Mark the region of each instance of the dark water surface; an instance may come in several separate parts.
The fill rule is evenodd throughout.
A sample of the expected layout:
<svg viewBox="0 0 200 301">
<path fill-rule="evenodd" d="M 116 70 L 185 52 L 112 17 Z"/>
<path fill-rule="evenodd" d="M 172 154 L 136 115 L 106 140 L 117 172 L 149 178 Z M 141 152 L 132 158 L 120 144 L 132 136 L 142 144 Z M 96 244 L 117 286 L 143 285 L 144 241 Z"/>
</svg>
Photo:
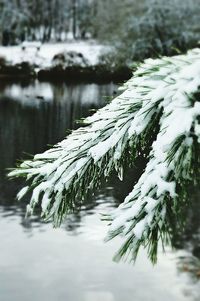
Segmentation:
<svg viewBox="0 0 200 301">
<path fill-rule="evenodd" d="M 124 196 L 131 188 L 134 179 L 138 176 L 139 170 L 135 169 L 128 178 L 122 185 L 115 178 L 82 207 L 81 211 L 70 215 L 60 229 L 52 229 L 51 224 L 43 224 L 37 214 L 28 220 L 24 218 L 26 204 L 16 202 L 14 197 L 21 183 L 8 181 L 5 177 L 5 168 L 14 166 L 16 160 L 25 157 L 24 152 L 34 154 L 45 150 L 48 144 L 54 144 L 64 137 L 67 129 L 77 128 L 75 120 L 88 115 L 90 109 L 97 109 L 105 104 L 105 96 L 112 96 L 116 91 L 116 86 L 112 84 L 103 85 L 91 84 L 68 85 L 64 84 L 55 85 L 35 82 L 29 85 L 15 84 L 0 84 L 0 301 L 65 301 L 159 301 L 169 301 L 200 300 L 200 266 L 199 262 L 200 254 L 199 240 L 200 234 L 200 207 L 197 201 L 188 213 L 189 228 L 181 237 L 175 236 L 176 251 L 167 250 L 166 254 L 159 252 L 158 264 L 153 267 L 147 258 L 145 251 L 141 251 L 135 265 L 124 263 L 117 264 L 112 261 L 112 257 L 120 245 L 120 239 L 105 244 L 103 240 L 105 236 L 107 228 L 106 224 L 100 221 L 100 214 L 108 212 L 118 205 Z M 198 191 L 193 198 L 198 199 Z"/>
</svg>

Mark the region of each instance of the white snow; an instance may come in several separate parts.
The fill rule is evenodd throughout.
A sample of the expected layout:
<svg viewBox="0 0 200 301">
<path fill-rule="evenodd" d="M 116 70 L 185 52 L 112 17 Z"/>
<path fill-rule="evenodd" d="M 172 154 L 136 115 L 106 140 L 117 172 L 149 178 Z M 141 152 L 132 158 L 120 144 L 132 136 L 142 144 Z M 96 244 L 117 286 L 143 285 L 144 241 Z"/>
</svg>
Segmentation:
<svg viewBox="0 0 200 301">
<path fill-rule="evenodd" d="M 35 64 L 41 67 L 47 67 L 51 66 L 53 57 L 57 54 L 64 52 L 74 51 L 82 54 L 88 60 L 91 65 L 97 64 L 99 57 L 102 52 L 106 51 L 107 47 L 99 44 L 94 41 L 87 42 L 83 41 L 74 41 L 66 43 L 42 44 L 38 52 L 37 47 L 29 47 L 25 44 L 27 49 L 23 50 L 24 44 L 17 46 L 10 46 L 6 47 L 0 46 L 0 57 L 4 57 L 7 61 L 13 64 L 24 62 L 28 62 L 31 64 Z"/>
<path fill-rule="evenodd" d="M 151 221 L 153 217 L 152 212 L 154 209 L 156 215 L 156 205 L 163 201 L 163 197 L 167 191 L 173 200 L 176 195 L 176 182 L 168 182 L 167 178 L 169 173 L 174 167 L 178 158 L 178 153 L 170 164 L 167 163 L 167 156 L 172 146 L 178 137 L 185 135 L 185 139 L 183 144 L 189 148 L 192 144 L 193 138 L 189 137 L 192 126 L 195 120 L 195 133 L 199 136 L 199 126 L 196 120 L 197 116 L 200 116 L 200 103 L 196 101 L 192 106 L 188 96 L 197 90 L 200 85 L 200 51 L 195 59 L 190 61 L 190 66 L 187 64 L 173 73 L 174 84 L 167 84 L 169 81 L 167 73 L 164 86 L 163 85 L 163 80 L 160 81 L 156 80 L 157 84 L 157 88 L 152 92 L 146 94 L 143 98 L 143 106 L 136 114 L 129 129 L 129 136 L 140 134 L 147 127 L 150 118 L 145 116 L 145 109 L 149 108 L 154 103 L 155 99 L 154 95 L 156 95 L 156 100 L 161 100 L 159 107 L 163 109 L 163 115 L 160 122 L 160 131 L 157 138 L 154 142 L 150 156 L 151 158 L 147 165 L 146 169 L 140 179 L 124 202 L 113 214 L 114 220 L 110 228 L 110 233 L 122 228 L 125 235 L 131 230 L 129 217 L 131 216 L 132 208 L 140 208 L 139 212 L 141 212 L 145 201 L 147 202 L 146 209 Z M 146 217 L 137 224 L 136 224 L 132 231 L 138 241 L 142 237 L 149 222 Z M 132 215 L 132 220 L 134 224 L 134 217 L 137 218 L 137 215 Z M 149 215 L 149 208 L 151 208 L 151 214 Z M 145 78 L 139 82 L 144 82 Z M 152 81 L 149 85 L 152 86 Z M 149 103 L 149 97 L 151 100 Z M 150 204 L 154 204 L 152 207 Z M 152 116 L 152 111 L 150 115 Z"/>
</svg>

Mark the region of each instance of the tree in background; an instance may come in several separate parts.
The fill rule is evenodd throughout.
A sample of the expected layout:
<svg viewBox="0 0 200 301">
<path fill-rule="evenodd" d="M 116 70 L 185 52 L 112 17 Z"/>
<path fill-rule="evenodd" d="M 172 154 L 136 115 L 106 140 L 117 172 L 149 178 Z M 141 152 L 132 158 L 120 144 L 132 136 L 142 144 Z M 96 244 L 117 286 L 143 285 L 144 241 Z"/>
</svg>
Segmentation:
<svg viewBox="0 0 200 301">
<path fill-rule="evenodd" d="M 51 40 L 57 41 L 62 39 L 63 33 L 67 33 L 69 30 L 70 8 L 71 0 L 17 0 L 19 1 L 11 0 L 7 1 L 3 0 L 1 2 L 1 11 L 0 16 L 1 28 L 2 34 L 7 31 L 9 34 L 9 44 L 16 44 L 25 39 L 30 40 L 39 40 L 43 42 L 47 42 Z M 11 34 L 13 37 L 11 40 Z"/>
<path fill-rule="evenodd" d="M 161 0 L 126 0 L 122 2 L 115 0 L 108 1 L 103 0 L 96 3 L 98 7 L 96 14 L 94 28 L 95 26 L 95 35 L 101 40 L 106 40 L 112 43 L 117 48 L 116 55 L 118 60 L 126 61 L 130 64 L 134 60 L 140 60 L 146 57 L 164 55 L 172 55 L 178 50 L 183 51 L 196 45 L 200 38 L 200 27 L 198 19 L 200 14 L 200 0 L 171 0 L 167 1 Z"/>
<path fill-rule="evenodd" d="M 162 54 L 171 54 L 175 48 L 185 49 L 189 45 L 193 45 L 199 38 L 199 24 L 198 20 L 200 13 L 200 0 L 171 0 L 167 1 L 161 0 L 126 0 L 122 1 L 116 0 L 23 0 L 1 0 L 0 5 L 1 9 L 0 13 L 1 31 L 12 37 L 10 43 L 18 43 L 25 38 L 29 40 L 40 40 L 44 42 L 66 40 L 70 32 L 74 38 L 83 38 L 90 37 L 113 45 L 123 54 L 130 59 Z"/>
</svg>

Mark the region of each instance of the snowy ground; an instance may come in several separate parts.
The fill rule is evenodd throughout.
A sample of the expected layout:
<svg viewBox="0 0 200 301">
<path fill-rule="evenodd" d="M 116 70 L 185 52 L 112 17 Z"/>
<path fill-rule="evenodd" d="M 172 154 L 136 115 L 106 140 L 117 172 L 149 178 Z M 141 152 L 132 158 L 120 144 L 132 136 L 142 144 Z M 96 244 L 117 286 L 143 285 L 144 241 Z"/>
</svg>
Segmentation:
<svg viewBox="0 0 200 301">
<path fill-rule="evenodd" d="M 35 64 L 41 67 L 50 67 L 52 59 L 56 54 L 61 53 L 65 51 L 73 51 L 77 52 L 82 53 L 84 57 L 88 60 L 91 65 L 94 65 L 98 63 L 98 59 L 100 54 L 106 50 L 106 46 L 100 45 L 93 41 L 88 42 L 82 41 L 77 41 L 75 42 L 62 43 L 48 44 L 43 44 L 38 52 L 36 47 L 31 47 L 31 45 L 24 50 L 23 50 L 21 45 L 17 46 L 10 46 L 6 47 L 0 46 L 0 57 L 4 57 L 6 60 L 12 64 L 15 64 L 23 62 L 28 62 L 31 64 Z"/>
</svg>

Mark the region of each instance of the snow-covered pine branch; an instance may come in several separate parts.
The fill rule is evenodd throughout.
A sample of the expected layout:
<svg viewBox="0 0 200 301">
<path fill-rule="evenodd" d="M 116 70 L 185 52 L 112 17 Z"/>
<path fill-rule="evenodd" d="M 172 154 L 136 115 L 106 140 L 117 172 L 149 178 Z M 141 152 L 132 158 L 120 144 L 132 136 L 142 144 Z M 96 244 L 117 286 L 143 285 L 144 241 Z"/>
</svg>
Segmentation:
<svg viewBox="0 0 200 301">
<path fill-rule="evenodd" d="M 77 200 L 83 199 L 88 192 L 99 186 L 101 178 L 107 178 L 114 168 L 122 180 L 124 163 L 126 160 L 131 166 L 138 155 L 149 148 L 148 163 L 140 179 L 123 203 L 107 217 L 111 222 L 107 238 L 110 239 L 121 233 L 125 241 L 117 256 L 121 257 L 128 254 L 134 259 L 141 244 L 148 247 L 149 255 L 153 261 L 156 257 L 157 241 L 161 237 L 167 238 L 170 217 L 181 204 L 185 190 L 185 185 L 198 180 L 200 165 L 200 159 L 198 154 L 200 139 L 200 101 L 199 97 L 200 77 L 200 49 L 195 49 L 184 55 L 154 59 L 148 59 L 140 65 L 132 78 L 123 86 L 124 92 L 110 103 L 85 120 L 85 126 L 73 132 L 61 142 L 42 154 L 36 155 L 32 160 L 23 162 L 18 168 L 10 172 L 9 177 L 15 177 L 24 176 L 29 184 L 18 193 L 18 199 L 22 198 L 28 191 L 32 191 L 32 197 L 27 209 L 31 214 L 37 204 L 41 204 L 42 216 L 46 219 L 53 219 L 54 225 L 59 225 L 66 214 L 75 205 Z"/>
</svg>

